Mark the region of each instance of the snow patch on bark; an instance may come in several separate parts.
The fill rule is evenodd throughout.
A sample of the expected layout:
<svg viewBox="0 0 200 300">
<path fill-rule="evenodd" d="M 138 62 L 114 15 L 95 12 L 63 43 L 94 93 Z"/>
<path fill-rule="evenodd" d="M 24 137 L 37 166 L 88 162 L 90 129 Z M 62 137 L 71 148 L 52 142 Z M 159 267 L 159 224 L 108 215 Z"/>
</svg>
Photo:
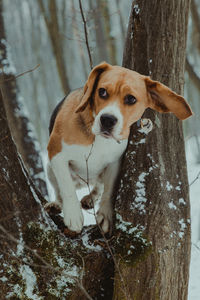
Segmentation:
<svg viewBox="0 0 200 300">
<path fill-rule="evenodd" d="M 147 200 L 146 196 L 145 183 L 145 177 L 150 173 L 142 172 L 139 176 L 138 180 L 136 184 L 136 196 L 133 203 L 131 205 L 131 209 L 136 209 L 138 210 L 140 214 L 145 214 L 146 212 L 145 208 L 145 204 Z"/>
<path fill-rule="evenodd" d="M 186 204 L 186 203 L 184 199 L 182 198 L 179 199 L 179 204 L 187 205 Z"/>
<path fill-rule="evenodd" d="M 37 286 L 37 282 L 36 277 L 31 268 L 27 265 L 24 265 L 20 266 L 20 272 L 24 281 L 26 285 L 25 295 L 30 299 L 37 300 L 42 299 L 42 298 L 36 295 L 35 296 L 34 290 Z"/>
<path fill-rule="evenodd" d="M 177 209 L 176 205 L 173 203 L 173 199 L 172 201 L 168 203 L 169 208 L 175 210 Z"/>
<path fill-rule="evenodd" d="M 179 237 L 182 238 L 183 238 L 185 229 L 187 228 L 187 226 L 184 220 L 185 219 L 181 219 L 177 222 L 180 224 L 180 228 Z"/>
<path fill-rule="evenodd" d="M 140 13 L 140 9 L 138 4 L 135 4 L 133 7 L 134 10 L 136 15 L 138 15 Z"/>
<path fill-rule="evenodd" d="M 124 221 L 122 217 L 118 212 L 116 215 L 116 221 L 117 219 L 116 225 L 116 229 L 119 229 L 124 232 L 128 234 L 131 234 L 135 232 L 144 232 L 145 228 L 143 225 L 139 225 L 139 223 L 137 226 L 133 227 L 133 224 L 130 222 Z"/>
<path fill-rule="evenodd" d="M 171 182 L 167 181 L 166 186 L 167 191 L 171 191 L 173 188 L 173 186 L 169 183 Z"/>
<path fill-rule="evenodd" d="M 133 143 L 136 145 L 143 144 L 146 142 L 146 139 L 144 138 L 142 139 L 138 142 Z"/>
<path fill-rule="evenodd" d="M 2 61 L 3 66 L 3 70 L 0 69 L 0 74 L 3 73 L 12 75 L 11 74 L 15 75 L 16 74 L 16 70 L 12 60 L 11 53 L 11 49 L 8 43 L 5 39 L 1 39 L 0 42 L 0 43 L 4 45 L 6 50 L 6 56 L 7 58 L 2 60 L 1 63 Z M 0 54 L 1 56 L 1 52 Z"/>
<path fill-rule="evenodd" d="M 89 238 L 87 234 L 85 234 L 82 238 L 83 244 L 86 248 L 94 251 L 100 251 L 103 249 L 98 245 L 94 245 L 89 243 Z"/>
</svg>

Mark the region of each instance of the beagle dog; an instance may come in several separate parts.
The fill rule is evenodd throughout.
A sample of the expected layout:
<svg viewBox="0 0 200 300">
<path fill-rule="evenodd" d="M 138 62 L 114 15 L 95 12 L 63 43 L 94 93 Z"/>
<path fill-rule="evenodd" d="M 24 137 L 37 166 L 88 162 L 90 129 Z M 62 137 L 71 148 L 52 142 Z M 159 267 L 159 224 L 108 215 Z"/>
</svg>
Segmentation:
<svg viewBox="0 0 200 300">
<path fill-rule="evenodd" d="M 51 117 L 49 129 L 50 133 L 50 137 L 48 145 L 48 177 L 55 190 L 56 201 L 47 204 L 47 209 L 51 209 L 51 207 L 62 210 L 64 214 L 64 222 L 68 229 L 77 233 L 80 233 L 83 227 L 83 216 L 80 203 L 77 198 L 76 189 L 86 184 L 94 186 L 89 195 L 82 199 L 82 206 L 86 208 L 91 208 L 94 200 L 100 192 L 100 186 L 103 185 L 103 192 L 101 198 L 100 206 L 96 216 L 96 220 L 105 234 L 112 229 L 112 206 L 111 195 L 115 180 L 117 176 L 121 157 L 127 146 L 130 128 L 132 124 L 140 119 L 146 108 L 151 108 L 162 113 L 173 112 L 178 119 L 183 120 L 192 115 L 191 109 L 184 98 L 177 94 L 161 83 L 153 80 L 134 71 L 118 66 L 113 66 L 104 62 L 95 67 L 91 72 L 84 87 L 76 90 L 72 92 L 58 104 Z"/>
</svg>

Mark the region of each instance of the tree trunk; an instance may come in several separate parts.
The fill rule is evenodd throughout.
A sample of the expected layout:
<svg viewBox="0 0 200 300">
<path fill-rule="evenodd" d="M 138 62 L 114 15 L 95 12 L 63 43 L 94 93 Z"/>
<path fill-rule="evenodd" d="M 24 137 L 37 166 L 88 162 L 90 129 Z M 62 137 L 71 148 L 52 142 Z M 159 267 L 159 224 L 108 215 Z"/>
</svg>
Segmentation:
<svg viewBox="0 0 200 300">
<path fill-rule="evenodd" d="M 187 299 L 190 255 L 190 210 L 187 175 L 182 125 L 175 117 L 169 114 L 162 115 L 149 110 L 145 113 L 145 117 L 150 118 L 154 124 L 154 130 L 146 136 L 139 132 L 136 125 L 132 127 L 128 148 L 124 159 L 116 204 L 117 233 L 119 242 L 116 251 L 116 259 L 119 266 L 115 273 L 115 286 L 113 299 L 118 300 L 126 299 L 151 300 L 159 299 L 166 300 Z M 124 52 L 123 66 L 134 70 L 160 81 L 179 93 L 183 93 L 185 54 L 189 0 L 155 0 L 149 1 L 141 0 L 133 2 Z"/>
<path fill-rule="evenodd" d="M 121 38 L 124 43 L 124 41 L 126 33 L 125 29 L 125 25 L 123 21 L 122 12 L 121 13 L 120 8 L 119 1 L 121 0 L 116 0 L 116 4 L 119 16 L 120 29 L 121 33 Z"/>
<path fill-rule="evenodd" d="M 98 60 L 101 61 L 108 61 L 108 56 L 107 49 L 105 45 L 105 34 L 103 26 L 101 11 L 100 1 L 99 3 L 99 1 L 89 0 L 89 3 L 91 11 L 93 11 L 93 14 L 95 29 L 96 42 L 98 54 Z"/>
<path fill-rule="evenodd" d="M 104 24 L 105 38 L 105 43 L 106 41 L 109 57 L 109 61 L 112 65 L 116 65 L 117 64 L 117 60 L 116 55 L 117 51 L 115 43 L 115 39 L 112 35 L 111 37 L 111 21 L 109 9 L 109 5 L 107 1 L 101 1 L 101 5 L 98 5 L 100 11 L 102 11 L 102 14 L 101 14 L 104 20 Z"/>
<path fill-rule="evenodd" d="M 85 81 L 87 80 L 88 73 L 87 62 L 85 58 L 83 46 L 83 44 L 81 40 L 81 35 L 79 30 L 79 26 L 78 25 L 76 12 L 75 5 L 73 0 L 71 0 L 71 4 L 72 22 L 72 28 L 75 38 L 76 38 L 79 51 L 80 59 L 81 59 L 82 67 L 83 72 Z"/>
<path fill-rule="evenodd" d="M 57 13 L 57 9 L 56 0 L 49 0 L 48 4 L 49 10 L 49 12 L 47 12 L 44 7 L 43 0 L 38 0 L 39 5 L 45 21 L 49 35 L 52 47 L 53 52 L 55 57 L 57 68 L 62 88 L 65 95 L 69 93 L 70 91 L 69 82 L 65 66 L 65 60 L 64 51 L 62 43 L 62 39 L 59 28 L 59 25 Z M 48 18 L 48 13 L 49 13 L 49 17 Z"/>
</svg>

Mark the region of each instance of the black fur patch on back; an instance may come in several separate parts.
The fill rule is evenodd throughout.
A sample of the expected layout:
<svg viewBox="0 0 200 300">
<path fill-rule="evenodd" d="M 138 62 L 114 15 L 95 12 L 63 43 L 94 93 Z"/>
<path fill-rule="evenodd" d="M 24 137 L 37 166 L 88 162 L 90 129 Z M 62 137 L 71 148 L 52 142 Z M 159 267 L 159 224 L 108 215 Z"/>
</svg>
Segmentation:
<svg viewBox="0 0 200 300">
<path fill-rule="evenodd" d="M 64 103 L 64 102 L 66 98 L 66 95 L 57 105 L 53 111 L 53 112 L 50 119 L 49 128 L 49 135 L 50 135 L 53 129 L 56 117 L 57 117 L 57 115 L 61 108 L 63 103 Z"/>
</svg>

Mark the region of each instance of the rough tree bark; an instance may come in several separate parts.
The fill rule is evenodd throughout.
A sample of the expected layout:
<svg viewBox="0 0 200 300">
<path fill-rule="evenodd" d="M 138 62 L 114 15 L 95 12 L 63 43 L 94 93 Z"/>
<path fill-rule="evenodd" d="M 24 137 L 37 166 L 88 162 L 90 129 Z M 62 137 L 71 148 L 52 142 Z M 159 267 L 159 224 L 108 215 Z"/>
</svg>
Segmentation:
<svg viewBox="0 0 200 300">
<path fill-rule="evenodd" d="M 127 238 L 124 243 L 123 253 L 127 255 L 123 260 L 118 254 L 116 257 L 121 273 L 115 272 L 115 287 L 113 299 L 118 300 L 126 299 L 151 300 L 159 299 L 166 300 L 187 299 L 190 255 L 190 211 L 184 143 L 181 122 L 171 115 L 161 115 L 150 110 L 145 113 L 145 117 L 150 118 L 154 124 L 154 130 L 146 136 L 137 131 L 137 126 L 133 126 L 128 147 L 122 169 L 122 176 L 118 191 L 116 207 L 117 227 L 121 230 L 126 229 Z M 158 80 L 167 85 L 179 93 L 183 93 L 186 39 L 189 5 L 189 0 L 154 0 L 150 1 L 138 0 L 133 1 L 124 53 L 123 66 L 133 69 L 145 75 L 150 75 L 154 80 Z M 134 237 L 128 238 L 130 232 L 136 233 Z M 124 279 L 122 283 L 120 276 Z"/>
</svg>

